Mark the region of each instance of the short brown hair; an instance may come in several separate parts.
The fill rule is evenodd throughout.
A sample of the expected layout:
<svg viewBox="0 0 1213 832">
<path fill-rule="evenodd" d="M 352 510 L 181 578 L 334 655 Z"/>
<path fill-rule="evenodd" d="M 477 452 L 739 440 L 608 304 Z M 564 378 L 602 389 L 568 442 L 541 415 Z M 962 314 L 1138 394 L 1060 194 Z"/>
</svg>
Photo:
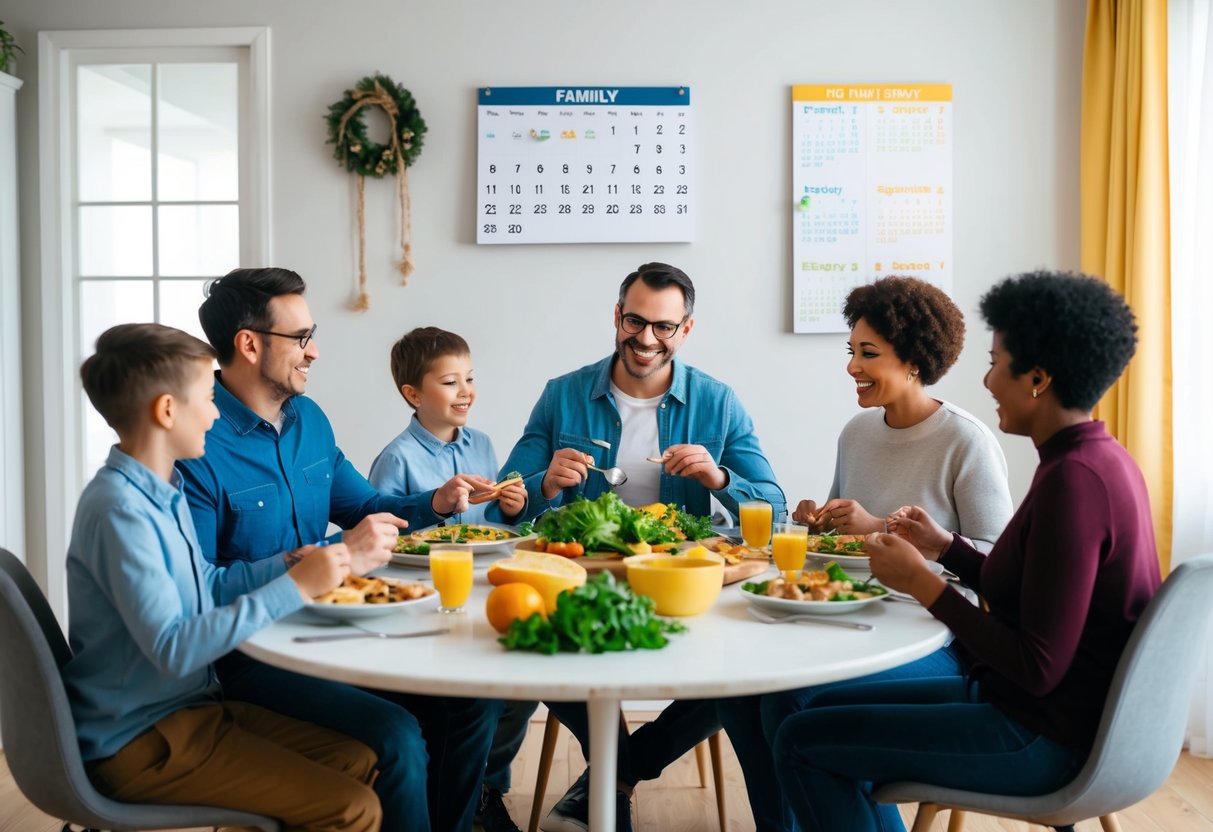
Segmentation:
<svg viewBox="0 0 1213 832">
<path fill-rule="evenodd" d="M 466 341 L 459 335 L 434 327 L 420 327 L 412 330 L 397 341 L 392 348 L 390 357 L 391 371 L 398 391 L 405 385 L 419 387 L 425 375 L 439 358 L 450 355 L 470 355 L 470 349 Z"/>
<path fill-rule="evenodd" d="M 922 385 L 932 385 L 943 377 L 960 355 L 964 342 L 965 326 L 963 313 L 941 289 L 917 278 L 898 276 L 890 276 L 853 289 L 845 301 L 843 315 L 852 329 L 861 317 L 883 338 L 888 341 L 899 359 L 916 367 Z"/>
<path fill-rule="evenodd" d="M 97 338 L 95 353 L 82 363 L 80 374 L 84 389 L 94 407 L 112 428 L 120 434 L 128 433 L 139 427 L 140 414 L 152 400 L 166 393 L 182 396 L 190 380 L 190 370 L 198 362 L 215 360 L 215 350 L 205 342 L 180 330 L 154 323 L 118 324 L 104 332 Z"/>
</svg>

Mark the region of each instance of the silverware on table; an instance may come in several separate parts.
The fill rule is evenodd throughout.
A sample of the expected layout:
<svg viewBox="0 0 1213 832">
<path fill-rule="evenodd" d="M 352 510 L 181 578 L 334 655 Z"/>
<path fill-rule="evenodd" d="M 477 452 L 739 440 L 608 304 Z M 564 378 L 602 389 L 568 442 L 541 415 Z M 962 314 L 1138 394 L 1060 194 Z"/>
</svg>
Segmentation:
<svg viewBox="0 0 1213 832">
<path fill-rule="evenodd" d="M 754 619 L 766 624 L 793 623 L 810 623 L 866 631 L 874 630 L 874 626 L 870 624 L 840 620 L 829 616 L 821 616 L 813 614 L 794 614 L 783 616 L 773 615 L 754 606 L 748 606 L 748 612 Z"/>
<path fill-rule="evenodd" d="M 365 638 L 392 639 L 409 638 L 443 634 L 450 632 L 449 627 L 429 630 L 400 633 L 385 633 L 377 631 L 363 630 L 357 632 L 311 636 L 296 636 L 292 640 L 297 643 L 307 643 L 326 642 L 350 639 Z"/>
</svg>

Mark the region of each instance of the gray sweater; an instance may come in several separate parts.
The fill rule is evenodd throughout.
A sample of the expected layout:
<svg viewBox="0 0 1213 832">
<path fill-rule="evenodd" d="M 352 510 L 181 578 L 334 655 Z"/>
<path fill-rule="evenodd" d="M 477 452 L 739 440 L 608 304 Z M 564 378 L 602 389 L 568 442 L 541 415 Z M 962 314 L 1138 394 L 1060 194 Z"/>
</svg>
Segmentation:
<svg viewBox="0 0 1213 832">
<path fill-rule="evenodd" d="M 974 416 L 946 401 L 925 421 L 906 429 L 893 429 L 884 422 L 884 408 L 872 408 L 859 413 L 844 428 L 839 438 L 835 475 L 829 498 L 855 499 L 873 516 L 884 517 L 905 505 L 919 506 L 944 528 L 971 540 L 980 551 L 988 551 L 1011 517 L 1013 509 L 1007 481 L 1007 466 L 1004 454 L 990 430 Z"/>
</svg>

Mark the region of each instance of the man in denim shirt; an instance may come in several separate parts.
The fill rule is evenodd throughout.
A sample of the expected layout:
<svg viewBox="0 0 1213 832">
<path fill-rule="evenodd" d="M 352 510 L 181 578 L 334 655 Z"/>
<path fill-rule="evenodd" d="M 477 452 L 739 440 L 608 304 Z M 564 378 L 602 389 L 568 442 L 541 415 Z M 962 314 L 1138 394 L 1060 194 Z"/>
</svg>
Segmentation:
<svg viewBox="0 0 1213 832">
<path fill-rule="evenodd" d="M 381 496 L 340 452 L 324 411 L 303 395 L 311 366 L 319 354 L 301 276 L 285 268 L 238 269 L 213 283 L 198 315 L 220 362 L 214 396 L 221 415 L 207 435 L 206 456 L 178 463 L 204 556 L 213 562 L 254 561 L 323 540 L 330 520 L 345 529 L 342 539 L 354 559 L 391 550 L 405 517 L 420 526 L 436 522 L 434 507 L 409 498 Z M 374 786 L 383 806 L 385 830 L 469 830 L 480 795 L 482 770 L 501 703 L 366 690 L 272 667 L 232 652 L 216 663 L 227 697 L 251 702 L 289 716 L 329 727 L 363 741 L 378 753 L 381 776 Z"/>
<path fill-rule="evenodd" d="M 587 462 L 602 468 L 618 466 L 628 473 L 628 481 L 616 490 L 625 503 L 636 506 L 654 502 L 673 503 L 694 514 L 709 515 L 711 497 L 736 516 L 739 502 L 761 499 L 770 503 L 776 516 L 787 509 L 785 497 L 754 433 L 752 421 L 731 387 L 674 358 L 693 328 L 694 285 L 684 271 L 660 262 L 641 266 L 622 281 L 614 315 L 616 348 L 611 356 L 548 382 L 502 472 L 522 471 L 528 493 L 528 517 L 581 496 L 592 500 L 609 488 L 602 475 L 587 468 Z M 630 830 L 630 791 L 638 780 L 655 778 L 668 763 L 720 728 L 713 702 L 675 701 L 655 721 L 620 739 L 618 829 Z M 543 821 L 541 829 L 552 831 L 587 829 L 588 777 L 584 773 Z M 588 719 L 581 703 L 547 703 L 581 742 L 588 758 Z M 645 460 L 650 457 L 664 460 L 660 466 Z"/>
<path fill-rule="evenodd" d="M 662 263 L 649 263 L 627 276 L 621 285 L 615 313 L 615 350 L 609 357 L 548 382 L 519 440 L 501 470 L 523 472 L 528 493 L 527 515 L 533 516 L 582 495 L 591 500 L 610 488 L 602 476 L 586 468 L 587 461 L 603 468 L 619 465 L 630 477 L 617 491 L 627 504 L 640 505 L 652 502 L 674 503 L 694 514 L 709 515 L 711 496 L 736 517 L 739 501 L 760 500 L 770 502 L 776 515 L 786 509 L 786 501 L 754 432 L 753 423 L 731 387 L 674 358 L 693 328 L 694 287 L 689 277 L 679 269 Z M 645 461 L 646 457 L 663 457 L 663 467 Z"/>
</svg>

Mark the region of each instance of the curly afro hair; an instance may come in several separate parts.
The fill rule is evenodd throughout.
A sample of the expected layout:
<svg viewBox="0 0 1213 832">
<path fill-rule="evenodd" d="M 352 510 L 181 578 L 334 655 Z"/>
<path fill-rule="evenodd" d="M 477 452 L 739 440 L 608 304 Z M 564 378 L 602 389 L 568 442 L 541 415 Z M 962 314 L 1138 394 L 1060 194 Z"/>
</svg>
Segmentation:
<svg viewBox="0 0 1213 832">
<path fill-rule="evenodd" d="M 924 281 L 912 277 L 890 276 L 856 288 L 848 295 L 842 313 L 851 329 L 862 318 L 883 338 L 890 343 L 899 359 L 917 367 L 920 381 L 925 385 L 937 383 L 956 361 L 963 347 L 965 326 L 962 312 L 942 290 Z"/>
<path fill-rule="evenodd" d="M 1007 278 L 993 287 L 980 301 L 980 311 L 988 326 L 1001 335 L 1003 345 L 1012 357 L 1011 370 L 1018 375 L 1039 366 L 1053 376 L 1052 388 L 1063 407 L 1090 411 L 1125 368 L 1135 352 L 1137 328 L 1133 313 L 1121 295 L 1100 279 L 1086 275 L 1060 272 L 1038 271 Z"/>
</svg>

